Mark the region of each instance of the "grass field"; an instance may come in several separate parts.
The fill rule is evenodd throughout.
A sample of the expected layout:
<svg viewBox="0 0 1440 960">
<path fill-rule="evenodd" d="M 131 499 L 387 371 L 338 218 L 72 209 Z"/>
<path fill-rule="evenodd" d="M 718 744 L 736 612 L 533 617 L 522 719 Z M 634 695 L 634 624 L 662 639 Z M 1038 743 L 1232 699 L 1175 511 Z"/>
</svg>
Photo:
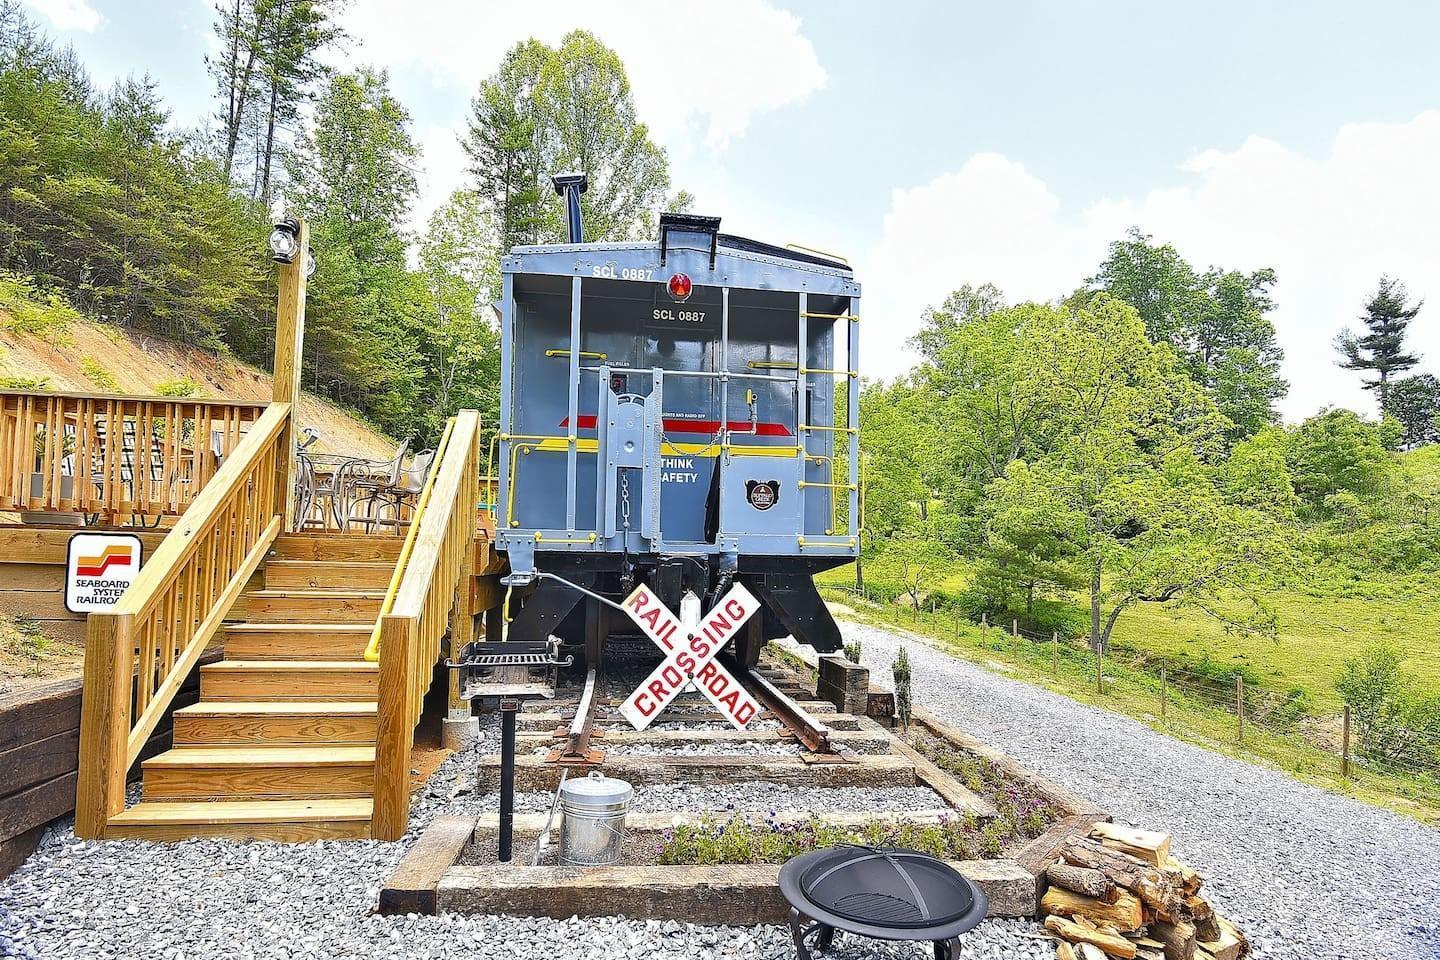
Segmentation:
<svg viewBox="0 0 1440 960">
<path fill-rule="evenodd" d="M 1113 638 L 1127 646 L 1161 656 L 1180 656 L 1193 661 L 1205 656 L 1218 665 L 1245 665 L 1252 669 L 1265 685 L 1282 692 L 1296 686 L 1305 689 L 1317 711 L 1335 712 L 1343 705 L 1333 685 L 1345 660 L 1374 642 L 1384 642 L 1405 653 L 1405 670 L 1414 676 L 1421 690 L 1440 695 L 1440 598 L 1420 596 L 1403 601 L 1321 597 L 1294 592 L 1270 594 L 1267 599 L 1276 613 L 1279 628 L 1276 639 L 1227 632 L 1221 624 L 1198 611 L 1143 605 L 1123 614 L 1115 629 Z"/>
<path fill-rule="evenodd" d="M 1194 663 L 1206 657 L 1217 666 L 1247 666 L 1265 687 L 1283 694 L 1296 687 L 1304 689 L 1312 709 L 1321 714 L 1338 712 L 1343 704 L 1334 686 L 1345 660 L 1377 641 L 1389 644 L 1406 655 L 1404 667 L 1424 693 L 1440 696 L 1440 592 L 1398 600 L 1317 596 L 1296 591 L 1276 591 L 1265 597 L 1277 616 L 1278 632 L 1276 638 L 1227 631 L 1224 625 L 1198 610 L 1143 603 L 1124 612 L 1117 623 L 1112 637 L 1118 644 L 1157 657 L 1179 657 Z M 818 578 L 823 584 L 847 587 L 854 583 L 853 567 L 830 570 Z M 968 583 L 968 573 L 960 568 L 935 586 L 948 593 L 959 593 Z"/>
<path fill-rule="evenodd" d="M 1317 744 L 1308 729 L 1299 726 L 1287 732 L 1256 725 L 1247 725 L 1242 741 L 1228 697 L 1210 689 L 1190 690 L 1169 686 L 1164 714 L 1160 708 L 1160 683 L 1154 675 L 1115 657 L 1104 661 L 1102 692 L 1097 689 L 1093 660 L 1082 646 L 1012 641 L 1004 630 L 983 630 L 943 613 L 917 616 L 893 604 L 874 604 L 833 588 L 822 591 L 840 615 L 865 622 L 894 626 L 923 635 L 950 653 L 1006 675 L 1133 718 L 1170 735 L 1223 753 L 1282 770 L 1298 779 L 1432 823 L 1440 824 L 1440 780 L 1406 773 L 1390 774 L 1353 766 L 1350 778 L 1342 777 L 1339 759 L 1332 750 Z"/>
</svg>

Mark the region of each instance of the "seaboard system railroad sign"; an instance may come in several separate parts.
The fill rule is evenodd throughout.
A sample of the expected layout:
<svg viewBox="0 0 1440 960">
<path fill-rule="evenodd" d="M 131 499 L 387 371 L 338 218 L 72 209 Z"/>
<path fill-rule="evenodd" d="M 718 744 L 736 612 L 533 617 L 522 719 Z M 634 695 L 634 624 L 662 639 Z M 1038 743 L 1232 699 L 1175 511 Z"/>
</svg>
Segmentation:
<svg viewBox="0 0 1440 960">
<path fill-rule="evenodd" d="M 667 656 L 621 706 L 621 712 L 636 730 L 643 730 L 692 682 L 728 721 L 741 730 L 762 710 L 761 706 L 715 658 L 728 641 L 737 635 L 742 625 L 761 608 L 758 601 L 744 586 L 736 583 L 704 617 L 699 616 L 699 600 L 690 593 L 681 602 L 682 617 L 678 617 L 645 585 L 638 586 L 622 604 L 628 615 Z"/>
</svg>

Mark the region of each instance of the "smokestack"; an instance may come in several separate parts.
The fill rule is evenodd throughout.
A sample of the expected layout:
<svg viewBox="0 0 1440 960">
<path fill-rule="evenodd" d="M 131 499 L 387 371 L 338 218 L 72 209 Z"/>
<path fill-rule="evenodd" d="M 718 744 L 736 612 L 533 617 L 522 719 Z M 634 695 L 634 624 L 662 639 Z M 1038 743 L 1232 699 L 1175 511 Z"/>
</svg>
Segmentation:
<svg viewBox="0 0 1440 960">
<path fill-rule="evenodd" d="M 555 191 L 565 199 L 568 230 L 568 243 L 583 243 L 583 228 L 581 215 L 580 194 L 585 193 L 588 187 L 587 177 L 581 173 L 570 173 L 553 176 L 552 181 Z"/>
</svg>

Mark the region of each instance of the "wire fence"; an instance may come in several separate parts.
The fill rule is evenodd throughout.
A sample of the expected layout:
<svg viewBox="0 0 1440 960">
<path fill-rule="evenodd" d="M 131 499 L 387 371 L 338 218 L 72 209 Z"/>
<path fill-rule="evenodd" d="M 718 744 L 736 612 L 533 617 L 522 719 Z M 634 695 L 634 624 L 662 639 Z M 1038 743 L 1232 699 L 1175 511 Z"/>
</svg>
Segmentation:
<svg viewBox="0 0 1440 960">
<path fill-rule="evenodd" d="M 957 611 L 909 603 L 901 608 L 882 595 L 876 607 L 889 619 L 954 643 L 971 643 L 990 653 L 1005 655 L 1011 662 L 1091 691 L 1100 702 L 1125 712 L 1146 714 L 1164 727 L 1185 732 L 1197 739 L 1227 741 L 1249 749 L 1282 744 L 1292 749 L 1288 761 L 1299 769 L 1333 775 L 1417 803 L 1440 805 L 1440 733 L 1406 727 L 1381 711 L 1364 716 L 1346 705 L 1338 715 L 1313 712 L 1300 690 L 1282 692 L 1258 684 L 1243 671 L 1195 670 L 1169 658 L 1115 645 L 1108 652 L 1093 651 L 1086 637 L 1028 631 L 1015 620 L 1002 624 L 976 623 Z M 824 590 L 870 603 L 868 591 L 827 583 Z"/>
</svg>

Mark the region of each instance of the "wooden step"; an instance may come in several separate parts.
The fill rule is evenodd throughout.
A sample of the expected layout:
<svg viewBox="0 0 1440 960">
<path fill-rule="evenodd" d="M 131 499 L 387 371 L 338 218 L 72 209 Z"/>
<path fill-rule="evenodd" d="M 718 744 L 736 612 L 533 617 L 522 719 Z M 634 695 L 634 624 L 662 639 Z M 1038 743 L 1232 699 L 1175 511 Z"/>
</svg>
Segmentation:
<svg viewBox="0 0 1440 960">
<path fill-rule="evenodd" d="M 143 796 L 148 800 L 207 799 L 306 799 L 320 797 L 370 797 L 373 791 L 375 751 L 373 746 L 190 746 L 178 747 L 143 762 L 144 783 Z"/>
<path fill-rule="evenodd" d="M 375 701 L 378 696 L 379 664 L 365 661 L 271 660 L 227 660 L 201 666 L 201 701 Z"/>
<path fill-rule="evenodd" d="M 162 841 L 182 840 L 194 837 L 217 837 L 297 842 L 325 839 L 369 838 L 373 802 L 368 798 L 325 798 L 296 800 L 144 801 L 111 818 L 105 830 L 106 838 L 132 838 Z"/>
<path fill-rule="evenodd" d="M 274 557 L 284 560 L 342 561 L 383 561 L 393 563 L 397 560 L 403 543 L 403 538 L 391 535 L 327 534 L 286 534 L 278 537 L 273 547 Z"/>
<path fill-rule="evenodd" d="M 229 701 L 196 704 L 174 711 L 174 746 L 217 745 L 347 744 L 356 745 L 374 744 L 376 736 L 377 709 L 375 703 L 346 701 L 282 702 Z"/>
<path fill-rule="evenodd" d="M 378 617 L 385 590 L 344 590 L 266 589 L 244 593 L 232 609 L 229 619 L 244 622 L 299 622 L 374 623 Z"/>
<path fill-rule="evenodd" d="M 372 624 L 296 623 L 231 623 L 222 628 L 226 658 L 238 660 L 361 660 L 373 630 Z"/>
<path fill-rule="evenodd" d="M 303 589 L 386 590 L 395 568 L 395 563 L 383 561 L 328 561 L 275 559 L 267 562 L 264 568 L 264 584 L 267 589 L 299 588 Z"/>
</svg>

